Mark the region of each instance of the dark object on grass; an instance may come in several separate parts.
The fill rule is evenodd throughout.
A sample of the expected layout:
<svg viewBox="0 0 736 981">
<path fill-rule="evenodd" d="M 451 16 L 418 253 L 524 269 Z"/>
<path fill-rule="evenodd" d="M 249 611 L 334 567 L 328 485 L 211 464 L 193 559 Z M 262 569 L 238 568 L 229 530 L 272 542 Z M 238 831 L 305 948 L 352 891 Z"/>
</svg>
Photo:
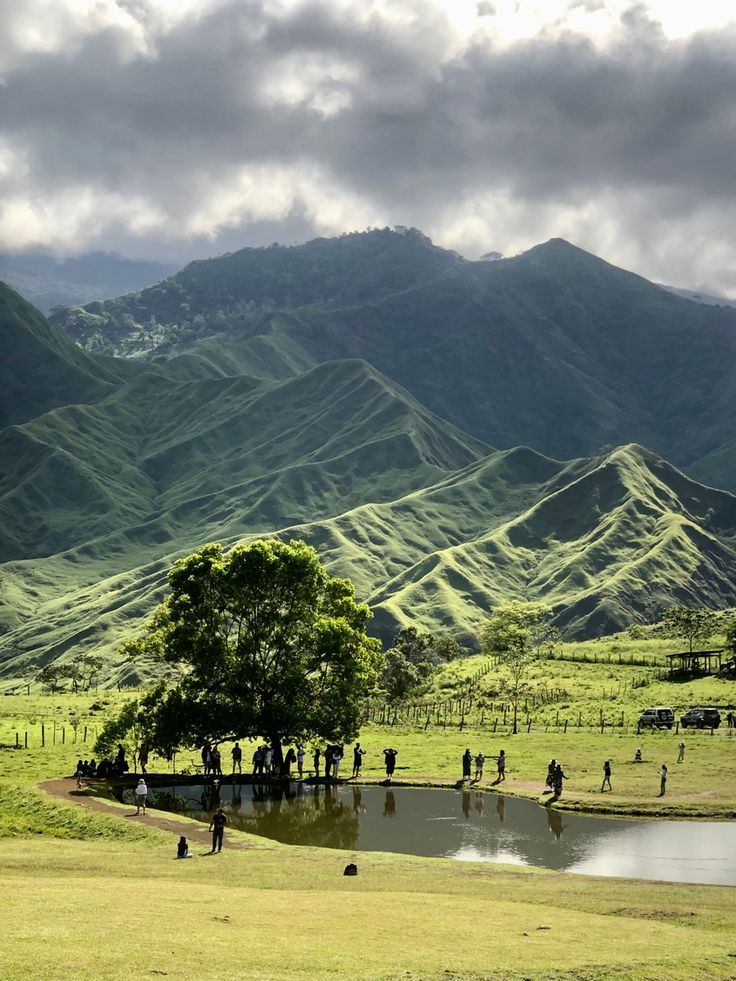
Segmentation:
<svg viewBox="0 0 736 981">
<path fill-rule="evenodd" d="M 358 874 L 358 870 L 357 865 L 353 863 L 349 863 L 345 868 L 343 874 L 345 876 L 354 876 Z"/>
</svg>

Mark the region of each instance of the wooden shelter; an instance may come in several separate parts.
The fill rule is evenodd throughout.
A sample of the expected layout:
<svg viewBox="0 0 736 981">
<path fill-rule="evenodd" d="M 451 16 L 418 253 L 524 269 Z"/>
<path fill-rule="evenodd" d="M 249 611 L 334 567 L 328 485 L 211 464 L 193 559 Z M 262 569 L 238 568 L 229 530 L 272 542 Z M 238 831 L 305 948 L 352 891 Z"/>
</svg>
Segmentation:
<svg viewBox="0 0 736 981">
<path fill-rule="evenodd" d="M 673 653 L 665 655 L 668 660 L 669 674 L 692 674 L 711 675 L 720 672 L 722 664 L 722 656 L 724 649 Z"/>
</svg>

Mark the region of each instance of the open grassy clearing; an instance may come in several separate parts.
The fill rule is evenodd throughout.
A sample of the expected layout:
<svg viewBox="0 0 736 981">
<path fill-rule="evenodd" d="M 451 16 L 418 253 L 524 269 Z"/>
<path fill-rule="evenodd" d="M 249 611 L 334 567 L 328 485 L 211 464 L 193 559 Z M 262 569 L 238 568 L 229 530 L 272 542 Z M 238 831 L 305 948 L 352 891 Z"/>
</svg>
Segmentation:
<svg viewBox="0 0 736 981">
<path fill-rule="evenodd" d="M 70 772 L 77 757 L 91 755 L 90 743 L 49 743 L 43 748 L 32 738 L 29 750 L 0 749 L 0 836 L 4 837 L 0 875 L 6 921 L 19 927 L 0 933 L 0 962 L 7 981 L 39 977 L 62 981 L 139 976 L 234 979 L 336 979 L 436 981 L 519 979 L 684 981 L 693 977 L 724 979 L 736 977 L 736 936 L 731 909 L 733 889 L 603 879 L 436 859 L 287 846 L 230 831 L 226 842 L 243 842 L 249 848 L 204 858 L 205 848 L 197 845 L 191 862 L 173 861 L 175 838 L 143 821 L 127 818 L 130 808 L 112 804 L 109 813 L 97 813 L 45 795 L 36 788 L 37 781 Z M 369 782 L 383 778 L 381 749 L 390 743 L 399 749 L 397 782 L 454 784 L 465 745 L 495 754 L 502 745 L 510 758 L 506 791 L 539 796 L 549 755 L 561 758 L 570 777 L 559 805 L 643 811 L 650 814 L 735 812 L 736 794 L 733 760 L 736 742 L 726 734 L 687 733 L 687 763 L 677 767 L 675 734 L 614 735 L 587 730 L 558 733 L 534 731 L 513 737 L 473 725 L 465 729 L 369 726 L 360 734 L 367 751 L 364 776 Z M 95 695 L 11 696 L 0 701 L 0 742 L 7 746 L 18 725 L 57 720 L 57 732 L 72 709 L 95 725 L 125 697 L 108 692 Z M 671 791 L 663 802 L 656 799 L 658 766 L 670 762 Z M 598 793 L 603 758 L 613 759 L 613 794 Z M 353 859 L 360 865 L 358 878 L 342 878 L 342 868 Z M 629 763 L 637 744 L 643 746 L 645 764 Z M 178 768 L 196 761 L 196 753 L 181 753 Z M 152 769 L 171 772 L 165 761 L 154 760 Z M 90 714 L 90 706 L 110 702 Z"/>
</svg>

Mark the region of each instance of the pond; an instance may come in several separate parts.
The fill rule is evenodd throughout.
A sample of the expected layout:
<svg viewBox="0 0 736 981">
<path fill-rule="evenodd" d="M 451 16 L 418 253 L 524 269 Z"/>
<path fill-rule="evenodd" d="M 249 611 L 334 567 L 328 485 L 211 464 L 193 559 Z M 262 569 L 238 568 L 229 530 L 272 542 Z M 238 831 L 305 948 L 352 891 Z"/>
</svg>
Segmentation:
<svg viewBox="0 0 736 981">
<path fill-rule="evenodd" d="M 149 806 L 172 810 L 208 822 L 215 807 L 223 805 L 231 827 L 290 844 L 306 844 L 350 850 L 395 852 L 424 856 L 538 866 L 561 871 L 656 880 L 736 885 L 736 822 L 651 821 L 593 817 L 542 807 L 532 801 L 474 791 L 347 785 L 324 786 L 296 782 L 289 785 L 225 784 L 213 795 L 212 787 L 201 783 L 166 789 L 149 788 Z M 125 792 L 124 799 L 132 802 L 132 789 Z"/>
</svg>

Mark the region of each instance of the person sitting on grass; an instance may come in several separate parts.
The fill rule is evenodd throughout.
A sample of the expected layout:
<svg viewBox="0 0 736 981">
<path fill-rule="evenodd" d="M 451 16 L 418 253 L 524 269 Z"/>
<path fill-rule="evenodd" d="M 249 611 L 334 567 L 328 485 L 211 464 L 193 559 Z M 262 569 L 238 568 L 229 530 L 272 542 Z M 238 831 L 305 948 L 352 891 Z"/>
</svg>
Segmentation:
<svg viewBox="0 0 736 981">
<path fill-rule="evenodd" d="M 634 762 L 636 763 L 640 763 L 643 761 L 642 758 L 642 752 L 641 748 L 637 748 L 636 752 L 635 753 Z"/>
<path fill-rule="evenodd" d="M 177 847 L 177 859 L 186 859 L 192 857 L 189 852 L 187 840 L 185 836 L 181 836 L 178 842 Z"/>
</svg>

